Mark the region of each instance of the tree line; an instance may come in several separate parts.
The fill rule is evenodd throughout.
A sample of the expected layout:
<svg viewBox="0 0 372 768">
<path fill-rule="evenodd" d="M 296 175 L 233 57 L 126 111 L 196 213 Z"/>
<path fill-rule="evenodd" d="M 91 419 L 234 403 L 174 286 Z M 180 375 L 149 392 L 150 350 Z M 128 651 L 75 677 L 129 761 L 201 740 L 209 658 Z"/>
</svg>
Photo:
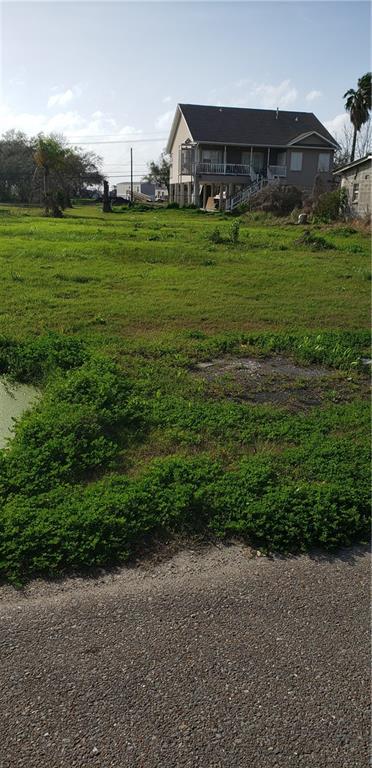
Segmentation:
<svg viewBox="0 0 372 768">
<path fill-rule="evenodd" d="M 84 152 L 80 148 L 69 146 L 65 138 L 58 135 L 45 136 L 41 134 L 35 137 L 29 137 L 22 132 L 10 130 L 0 138 L 0 202 L 43 204 L 46 215 L 60 216 L 64 208 L 71 206 L 71 201 L 74 196 L 79 196 L 85 187 L 102 184 L 103 177 L 100 171 L 101 158 L 91 152 Z"/>
<path fill-rule="evenodd" d="M 90 151 L 84 151 L 78 147 L 71 147 L 63 136 L 55 134 L 47 136 L 40 134 L 34 137 L 29 137 L 23 132 L 12 130 L 4 134 L 0 139 L 0 202 L 42 204 L 46 215 L 61 216 L 64 208 L 70 207 L 73 196 L 82 196 L 85 189 L 97 185 L 101 186 L 105 180 L 101 170 L 102 158 Z M 344 95 L 345 107 L 350 117 L 349 127 L 344 127 L 343 135 L 338 138 L 340 147 L 335 156 L 336 167 L 354 160 L 356 154 L 360 157 L 370 152 L 371 127 L 369 116 L 371 109 L 371 71 L 358 78 L 357 89 L 350 88 Z M 157 162 L 153 161 L 148 164 L 148 172 L 144 179 L 169 188 L 170 158 L 163 152 Z M 110 210 L 107 181 L 104 190 L 104 210 Z"/>
</svg>

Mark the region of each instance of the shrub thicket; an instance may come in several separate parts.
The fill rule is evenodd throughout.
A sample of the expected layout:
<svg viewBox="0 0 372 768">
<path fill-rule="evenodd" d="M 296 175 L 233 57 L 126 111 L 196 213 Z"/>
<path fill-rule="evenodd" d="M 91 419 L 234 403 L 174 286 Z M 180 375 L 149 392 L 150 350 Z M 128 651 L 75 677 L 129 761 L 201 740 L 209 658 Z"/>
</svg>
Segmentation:
<svg viewBox="0 0 372 768">
<path fill-rule="evenodd" d="M 302 208 L 302 191 L 295 186 L 285 185 L 269 184 L 250 198 L 249 208 L 253 211 L 262 211 L 274 214 L 278 216 L 284 216 L 288 215 L 296 208 Z"/>
<path fill-rule="evenodd" d="M 313 213 L 317 220 L 328 223 L 345 218 L 347 203 L 347 194 L 345 189 L 339 189 L 321 194 L 315 202 L 313 206 Z"/>
</svg>

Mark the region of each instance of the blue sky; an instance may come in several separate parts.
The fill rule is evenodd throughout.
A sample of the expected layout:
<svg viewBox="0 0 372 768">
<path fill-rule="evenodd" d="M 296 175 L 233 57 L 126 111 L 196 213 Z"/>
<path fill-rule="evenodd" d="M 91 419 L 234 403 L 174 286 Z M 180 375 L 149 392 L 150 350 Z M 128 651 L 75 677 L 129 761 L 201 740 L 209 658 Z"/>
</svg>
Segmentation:
<svg viewBox="0 0 372 768">
<path fill-rule="evenodd" d="M 357 77 L 370 69 L 370 5 L 366 2 L 264 2 L 92 2 L 2 2 L 1 7 L 1 97 L 0 132 L 15 127 L 33 135 L 40 130 L 62 132 L 78 143 L 99 140 L 133 141 L 136 175 L 141 175 L 148 160 L 158 156 L 164 145 L 176 102 L 184 102 L 314 111 L 333 133 L 341 131 L 344 119 L 343 92 L 356 85 Z M 129 144 L 86 144 L 104 157 L 104 169 L 114 182 L 128 174 Z"/>
</svg>

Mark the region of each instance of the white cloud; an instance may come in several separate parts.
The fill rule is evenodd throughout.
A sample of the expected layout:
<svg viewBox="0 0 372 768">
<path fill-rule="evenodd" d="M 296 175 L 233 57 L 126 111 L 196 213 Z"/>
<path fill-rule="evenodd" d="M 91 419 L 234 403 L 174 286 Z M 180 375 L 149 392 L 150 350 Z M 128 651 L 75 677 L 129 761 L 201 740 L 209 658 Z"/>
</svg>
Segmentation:
<svg viewBox="0 0 372 768">
<path fill-rule="evenodd" d="M 20 75 L 14 75 L 16 76 L 10 78 L 8 81 L 8 86 L 11 88 L 21 88 L 25 86 L 26 85 L 26 81 L 24 76 Z"/>
<path fill-rule="evenodd" d="M 57 92 L 50 96 L 48 100 L 48 109 L 56 106 L 65 106 L 71 102 L 75 98 L 81 95 L 81 89 L 78 85 L 61 92 Z M 52 90 L 53 91 L 57 90 L 55 86 Z"/>
<path fill-rule="evenodd" d="M 174 110 L 170 110 L 160 115 L 159 115 L 155 122 L 155 126 L 157 130 L 164 130 L 164 131 L 170 128 L 172 123 L 172 121 L 174 114 Z"/>
<path fill-rule="evenodd" d="M 306 94 L 305 98 L 308 102 L 312 102 L 315 100 L 316 100 L 322 96 L 322 92 L 318 90 L 313 90 Z"/>
<path fill-rule="evenodd" d="M 239 79 L 234 83 L 217 90 L 215 89 L 211 90 L 207 99 L 207 103 L 216 105 L 220 105 L 257 108 L 262 108 L 275 109 L 276 107 L 285 108 L 297 101 L 298 97 L 298 91 L 291 81 L 287 79 L 277 84 L 264 82 L 260 83 L 247 79 Z"/>
<path fill-rule="evenodd" d="M 168 103 L 172 101 L 171 96 L 165 96 L 162 101 L 164 102 L 162 103 Z"/>
<path fill-rule="evenodd" d="M 297 99 L 298 93 L 296 88 L 292 85 L 290 80 L 285 80 L 277 85 L 267 84 L 255 84 L 252 90 L 252 93 L 257 96 L 259 104 L 264 108 L 286 107 L 294 103 Z"/>
<path fill-rule="evenodd" d="M 343 133 L 344 129 L 350 122 L 348 114 L 345 112 L 336 116 L 332 119 L 324 122 L 326 128 L 337 140 L 337 137 L 341 137 Z"/>
<path fill-rule="evenodd" d="M 114 118 L 99 111 L 95 111 L 90 115 L 84 116 L 75 110 L 59 111 L 52 115 L 45 113 L 15 113 L 7 104 L 1 103 L 0 108 L 0 134 L 10 129 L 22 130 L 29 135 L 34 135 L 40 132 L 49 133 L 53 132 L 60 133 L 73 137 L 86 136 L 92 137 L 96 135 L 132 132 L 136 130 L 128 126 L 121 127 Z"/>
<path fill-rule="evenodd" d="M 12 129 L 23 131 L 27 134 L 30 135 L 36 134 L 42 130 L 42 125 L 45 119 L 45 116 L 41 114 L 21 113 L 14 113 L 6 104 L 2 103 L 0 105 L 0 134 Z"/>
<path fill-rule="evenodd" d="M 134 127 L 129 125 L 125 125 L 127 126 L 123 126 L 119 131 L 119 134 L 123 136 L 127 135 L 132 136 L 139 136 L 143 133 L 142 129 L 137 129 Z"/>
</svg>

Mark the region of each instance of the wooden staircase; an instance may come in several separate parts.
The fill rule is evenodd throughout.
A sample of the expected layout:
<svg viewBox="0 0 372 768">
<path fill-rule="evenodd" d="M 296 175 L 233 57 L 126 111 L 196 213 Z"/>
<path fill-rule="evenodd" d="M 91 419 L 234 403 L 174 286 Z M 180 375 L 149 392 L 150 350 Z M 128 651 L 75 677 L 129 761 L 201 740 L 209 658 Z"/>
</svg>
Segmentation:
<svg viewBox="0 0 372 768">
<path fill-rule="evenodd" d="M 232 211 L 240 205 L 246 204 L 253 195 L 260 191 L 263 187 L 267 185 L 268 181 L 266 178 L 259 178 L 247 186 L 236 195 L 231 197 L 226 200 L 225 205 L 225 211 Z"/>
</svg>

